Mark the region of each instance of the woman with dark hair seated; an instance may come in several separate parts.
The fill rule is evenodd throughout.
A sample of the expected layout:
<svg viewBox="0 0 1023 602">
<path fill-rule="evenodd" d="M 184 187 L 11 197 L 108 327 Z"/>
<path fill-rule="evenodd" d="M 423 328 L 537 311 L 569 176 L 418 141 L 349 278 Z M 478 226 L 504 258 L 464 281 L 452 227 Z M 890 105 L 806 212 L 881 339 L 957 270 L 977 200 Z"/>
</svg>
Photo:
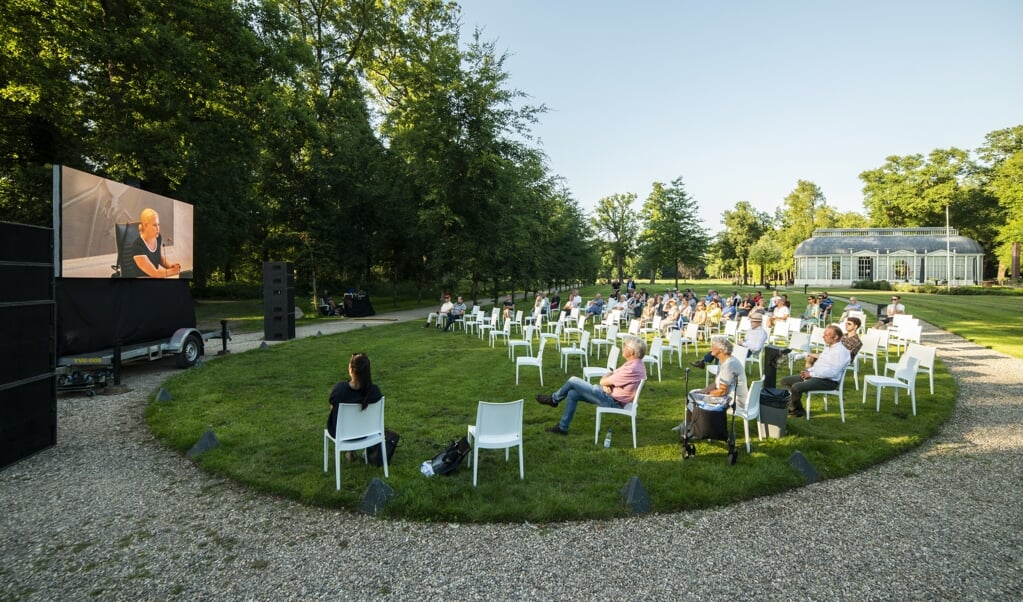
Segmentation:
<svg viewBox="0 0 1023 602">
<path fill-rule="evenodd" d="M 378 402 L 382 398 L 382 394 L 378 386 L 372 382 L 370 359 L 363 353 L 354 353 L 349 361 L 348 368 L 349 380 L 337 383 L 331 391 L 329 398 L 331 409 L 328 419 L 327 429 L 332 437 L 336 436 L 336 427 L 339 404 L 359 404 L 364 411 L 368 405 Z M 346 459 L 350 461 L 355 458 L 353 452 L 346 452 Z"/>
</svg>

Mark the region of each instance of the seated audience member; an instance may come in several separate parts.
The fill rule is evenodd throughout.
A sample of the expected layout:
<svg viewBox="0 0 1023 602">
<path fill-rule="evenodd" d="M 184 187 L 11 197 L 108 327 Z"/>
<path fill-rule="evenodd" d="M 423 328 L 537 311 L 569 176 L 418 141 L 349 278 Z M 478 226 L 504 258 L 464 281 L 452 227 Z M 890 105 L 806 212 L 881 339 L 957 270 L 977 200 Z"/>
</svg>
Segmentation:
<svg viewBox="0 0 1023 602">
<path fill-rule="evenodd" d="M 862 323 L 858 317 L 853 316 L 848 318 L 844 322 L 844 327 L 846 331 L 843 335 L 840 341 L 849 351 L 850 355 L 850 362 L 854 361 L 858 352 L 862 346 L 862 342 L 858 335 L 858 330 Z M 806 367 L 812 366 L 820 354 L 812 353 L 807 355 L 806 360 Z"/>
<path fill-rule="evenodd" d="M 596 385 L 575 376 L 571 377 L 566 383 L 551 395 L 539 394 L 535 396 L 538 403 L 556 408 L 564 401 L 564 409 L 559 423 L 544 430 L 553 434 L 567 435 L 579 400 L 605 407 L 622 408 L 633 401 L 641 381 L 646 379 L 646 371 L 642 359 L 646 352 L 645 340 L 628 334 L 623 340 L 622 353 L 625 360 L 622 366 L 602 377 Z"/>
<path fill-rule="evenodd" d="M 723 312 L 718 300 L 714 299 L 707 305 L 707 323 L 711 326 L 716 328 L 720 323 Z"/>
<path fill-rule="evenodd" d="M 561 301 L 560 294 L 556 291 L 554 291 L 550 298 L 550 301 L 548 305 L 549 312 L 560 311 L 561 309 Z"/>
<path fill-rule="evenodd" d="M 731 297 L 726 300 L 726 304 L 722 311 L 721 320 L 730 321 L 738 319 L 738 311 L 737 302 Z"/>
<path fill-rule="evenodd" d="M 336 315 L 336 311 L 337 309 L 331 296 L 327 290 L 324 290 L 319 301 L 319 310 L 321 315 L 328 316 Z"/>
<path fill-rule="evenodd" d="M 828 320 L 830 317 L 834 303 L 827 292 L 822 292 L 818 297 L 818 303 L 820 307 L 820 315 L 822 320 Z"/>
<path fill-rule="evenodd" d="M 894 315 L 905 314 L 905 306 L 901 303 L 901 299 L 899 295 L 893 295 L 891 298 L 891 303 L 887 306 L 885 315 L 879 318 L 878 326 L 884 325 L 886 326 L 891 323 Z"/>
<path fill-rule="evenodd" d="M 586 313 L 587 316 L 602 316 L 604 309 L 604 302 L 600 294 L 601 293 L 596 293 L 594 299 L 587 304 Z"/>
<path fill-rule="evenodd" d="M 812 365 L 796 375 L 792 375 L 782 378 L 780 384 L 790 391 L 789 412 L 790 416 L 801 417 L 806 414 L 801 402 L 803 392 L 820 390 L 824 391 L 837 390 L 844 376 L 846 368 L 850 361 L 850 354 L 848 349 L 841 343 L 842 333 L 840 328 L 836 325 L 830 325 L 825 328 L 824 339 L 827 346 Z"/>
<path fill-rule="evenodd" d="M 733 392 L 731 388 L 735 387 L 736 400 L 744 401 L 748 394 L 747 382 L 744 365 L 739 359 L 732 356 L 733 348 L 732 342 L 725 335 L 713 335 L 711 339 L 711 355 L 719 362 L 719 369 L 713 384 L 705 388 L 689 392 L 687 396 L 687 421 L 691 419 L 692 403 L 707 403 L 711 404 L 724 403 L 727 396 Z"/>
<path fill-rule="evenodd" d="M 807 300 L 807 305 L 801 317 L 806 320 L 810 320 L 816 322 L 820 316 L 820 307 L 817 302 L 817 298 L 811 295 Z"/>
<path fill-rule="evenodd" d="M 852 312 L 862 312 L 864 311 L 861 304 L 857 300 L 855 296 L 850 296 L 848 304 L 846 305 L 842 314 L 838 322 L 844 322 L 848 316 Z"/>
<path fill-rule="evenodd" d="M 755 356 L 759 354 L 767 343 L 768 338 L 768 334 L 762 326 L 763 317 L 760 315 L 750 317 L 751 328 L 743 334 L 743 338 L 739 340 L 739 344 L 747 348 L 749 352 L 749 357 Z M 704 369 L 707 364 L 713 363 L 715 359 L 711 350 L 700 360 L 689 363 L 696 368 Z"/>
<path fill-rule="evenodd" d="M 378 386 L 372 382 L 370 360 L 364 353 L 354 353 L 350 359 L 348 366 L 349 380 L 337 383 L 333 388 L 329 397 L 329 403 L 331 407 L 327 423 L 327 429 L 331 436 L 336 436 L 336 428 L 339 404 L 359 404 L 364 411 L 370 404 L 376 403 L 381 399 L 382 394 Z M 346 457 L 350 462 L 354 457 L 353 452 L 347 452 Z"/>
<path fill-rule="evenodd" d="M 645 307 L 644 307 L 640 316 L 641 324 L 645 326 L 651 323 L 657 314 L 657 302 L 656 298 L 649 298 L 646 303 Z"/>
<path fill-rule="evenodd" d="M 451 302 L 451 298 L 449 294 L 445 294 L 443 303 L 438 313 L 436 327 L 441 328 L 446 327 L 447 321 L 450 313 L 453 307 L 453 303 Z"/>
<path fill-rule="evenodd" d="M 515 310 L 515 304 L 512 295 L 508 294 L 502 304 L 502 311 L 503 319 L 507 320 L 512 318 Z"/>
<path fill-rule="evenodd" d="M 463 320 L 466 310 L 466 306 L 461 295 L 459 295 L 448 314 L 447 322 L 444 327 L 444 332 L 449 331 L 455 322 Z"/>
</svg>

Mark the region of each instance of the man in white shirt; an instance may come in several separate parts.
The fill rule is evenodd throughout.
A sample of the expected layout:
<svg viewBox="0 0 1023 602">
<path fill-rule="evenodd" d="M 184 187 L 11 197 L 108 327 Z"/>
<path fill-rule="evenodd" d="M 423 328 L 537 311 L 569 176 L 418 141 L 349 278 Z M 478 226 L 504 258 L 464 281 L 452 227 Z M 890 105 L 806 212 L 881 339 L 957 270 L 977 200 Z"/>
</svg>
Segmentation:
<svg viewBox="0 0 1023 602">
<path fill-rule="evenodd" d="M 801 417 L 805 415 L 801 400 L 802 394 L 807 391 L 826 390 L 836 390 L 845 376 L 846 368 L 850 362 L 850 352 L 840 341 L 842 337 L 841 329 L 836 325 L 830 325 L 826 328 L 823 336 L 827 346 L 812 366 L 797 375 L 791 375 L 781 379 L 781 385 L 790 391 L 789 416 Z"/>
</svg>

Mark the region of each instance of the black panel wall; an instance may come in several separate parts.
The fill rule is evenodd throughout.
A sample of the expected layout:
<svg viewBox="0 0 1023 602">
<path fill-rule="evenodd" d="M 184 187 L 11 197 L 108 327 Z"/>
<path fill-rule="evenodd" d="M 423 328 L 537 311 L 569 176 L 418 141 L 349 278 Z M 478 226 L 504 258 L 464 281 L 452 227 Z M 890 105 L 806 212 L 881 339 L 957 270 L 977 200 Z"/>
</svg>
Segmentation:
<svg viewBox="0 0 1023 602">
<path fill-rule="evenodd" d="M 55 322 L 52 229 L 0 222 L 0 308 L 0 323 L 4 326 L 0 340 L 0 410 L 0 468 L 56 443 Z"/>
<path fill-rule="evenodd" d="M 295 338 L 295 294 L 293 265 L 289 262 L 265 262 L 263 266 L 264 329 L 264 339 L 269 340 L 289 340 Z"/>
</svg>

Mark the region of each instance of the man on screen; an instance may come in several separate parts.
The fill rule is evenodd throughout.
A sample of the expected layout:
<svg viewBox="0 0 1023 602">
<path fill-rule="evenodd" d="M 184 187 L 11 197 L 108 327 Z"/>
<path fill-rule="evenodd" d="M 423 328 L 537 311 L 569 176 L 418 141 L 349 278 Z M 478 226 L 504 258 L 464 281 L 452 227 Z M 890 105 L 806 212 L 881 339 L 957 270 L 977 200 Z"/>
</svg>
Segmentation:
<svg viewBox="0 0 1023 602">
<path fill-rule="evenodd" d="M 180 274 L 181 270 L 180 263 L 170 263 L 164 253 L 160 231 L 160 225 L 159 214 L 151 208 L 146 208 L 141 212 L 139 228 L 140 238 L 134 242 L 131 250 L 132 262 L 122 267 L 123 271 L 123 277 L 139 277 L 164 278 Z"/>
</svg>

